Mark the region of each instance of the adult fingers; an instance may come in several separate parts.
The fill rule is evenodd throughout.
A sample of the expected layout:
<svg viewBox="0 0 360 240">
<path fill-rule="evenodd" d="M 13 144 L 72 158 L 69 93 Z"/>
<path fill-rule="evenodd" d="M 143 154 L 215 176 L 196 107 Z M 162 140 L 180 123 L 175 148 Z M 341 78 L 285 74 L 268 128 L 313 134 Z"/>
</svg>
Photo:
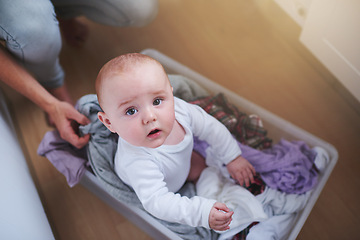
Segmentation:
<svg viewBox="0 0 360 240">
<path fill-rule="evenodd" d="M 75 108 L 73 112 L 72 110 L 68 117 L 72 119 L 81 125 L 86 125 L 90 123 L 90 121 L 87 117 L 76 110 L 75 111 Z"/>
<path fill-rule="evenodd" d="M 74 129 L 70 126 L 64 126 L 63 128 L 59 129 L 61 137 L 65 140 L 67 141 L 75 147 L 79 149 L 85 146 L 88 142 L 90 138 L 90 135 L 87 135 L 80 137 L 75 133 Z"/>
</svg>

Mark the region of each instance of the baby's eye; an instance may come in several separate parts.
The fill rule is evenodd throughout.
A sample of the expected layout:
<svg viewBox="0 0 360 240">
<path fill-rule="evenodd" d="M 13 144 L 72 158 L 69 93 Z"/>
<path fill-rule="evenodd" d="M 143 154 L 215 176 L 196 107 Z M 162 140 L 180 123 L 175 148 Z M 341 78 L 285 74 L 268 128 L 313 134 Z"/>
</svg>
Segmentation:
<svg viewBox="0 0 360 240">
<path fill-rule="evenodd" d="M 127 108 L 126 114 L 129 115 L 133 115 L 138 111 L 134 108 L 129 108 L 128 110 Z"/>
<path fill-rule="evenodd" d="M 154 100 L 153 105 L 155 105 L 156 106 L 161 104 L 162 103 L 162 99 L 158 98 Z"/>
</svg>

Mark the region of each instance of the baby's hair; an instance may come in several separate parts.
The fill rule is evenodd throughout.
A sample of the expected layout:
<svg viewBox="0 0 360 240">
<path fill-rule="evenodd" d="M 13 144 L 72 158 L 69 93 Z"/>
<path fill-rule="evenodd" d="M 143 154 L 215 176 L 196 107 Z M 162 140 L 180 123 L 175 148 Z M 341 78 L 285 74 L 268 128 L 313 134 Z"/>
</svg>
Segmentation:
<svg viewBox="0 0 360 240">
<path fill-rule="evenodd" d="M 96 80 L 95 87 L 99 103 L 101 104 L 102 87 L 105 81 L 116 75 L 120 75 L 128 72 L 138 65 L 143 63 L 152 61 L 158 64 L 163 68 L 159 62 L 152 58 L 146 55 L 138 53 L 129 53 L 127 54 L 121 55 L 111 60 L 104 65 L 100 70 Z"/>
</svg>

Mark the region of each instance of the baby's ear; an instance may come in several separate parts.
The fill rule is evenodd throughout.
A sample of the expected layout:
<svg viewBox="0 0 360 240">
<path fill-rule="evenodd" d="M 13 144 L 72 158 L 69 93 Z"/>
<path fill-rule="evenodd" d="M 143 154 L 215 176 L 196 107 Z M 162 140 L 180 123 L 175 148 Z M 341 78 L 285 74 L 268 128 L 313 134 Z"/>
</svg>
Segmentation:
<svg viewBox="0 0 360 240">
<path fill-rule="evenodd" d="M 105 112 L 98 112 L 97 117 L 98 115 L 99 120 L 112 132 L 114 132 L 114 130 L 112 130 L 112 127 L 110 119 L 108 118 Z"/>
</svg>

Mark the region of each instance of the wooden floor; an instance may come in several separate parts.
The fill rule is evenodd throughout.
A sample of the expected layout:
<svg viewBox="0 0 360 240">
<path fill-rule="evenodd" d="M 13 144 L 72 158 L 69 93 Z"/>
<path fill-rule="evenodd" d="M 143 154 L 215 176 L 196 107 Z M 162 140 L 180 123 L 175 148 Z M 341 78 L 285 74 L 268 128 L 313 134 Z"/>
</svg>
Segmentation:
<svg viewBox="0 0 360 240">
<path fill-rule="evenodd" d="M 129 28 L 123 29 L 99 25 L 83 19 L 91 29 L 90 37 L 82 49 L 74 49 L 65 45 L 61 54 L 61 62 L 67 73 L 66 81 L 75 100 L 85 94 L 94 93 L 94 81 L 98 71 L 105 62 L 122 53 L 140 51 L 146 48 L 154 48 L 242 96 L 332 144 L 336 147 L 339 153 L 339 160 L 322 193 L 298 237 L 301 240 L 315 239 L 319 240 L 332 239 L 360 239 L 360 185 L 360 118 L 358 105 L 349 103 L 349 96 L 345 95 L 333 78 L 298 41 L 300 29 L 272 0 L 254 1 L 231 0 L 223 1 L 159 0 L 159 13 L 155 21 L 143 28 Z M 45 132 L 52 129 L 46 126 L 44 114 L 40 109 L 26 99 L 7 89 L 6 93 L 10 98 L 13 113 L 31 169 L 47 214 L 56 238 L 61 240 L 118 239 L 151 239 L 147 235 L 110 208 L 81 186 L 68 187 L 64 177 L 44 158 L 37 155 L 36 150 Z"/>
</svg>

